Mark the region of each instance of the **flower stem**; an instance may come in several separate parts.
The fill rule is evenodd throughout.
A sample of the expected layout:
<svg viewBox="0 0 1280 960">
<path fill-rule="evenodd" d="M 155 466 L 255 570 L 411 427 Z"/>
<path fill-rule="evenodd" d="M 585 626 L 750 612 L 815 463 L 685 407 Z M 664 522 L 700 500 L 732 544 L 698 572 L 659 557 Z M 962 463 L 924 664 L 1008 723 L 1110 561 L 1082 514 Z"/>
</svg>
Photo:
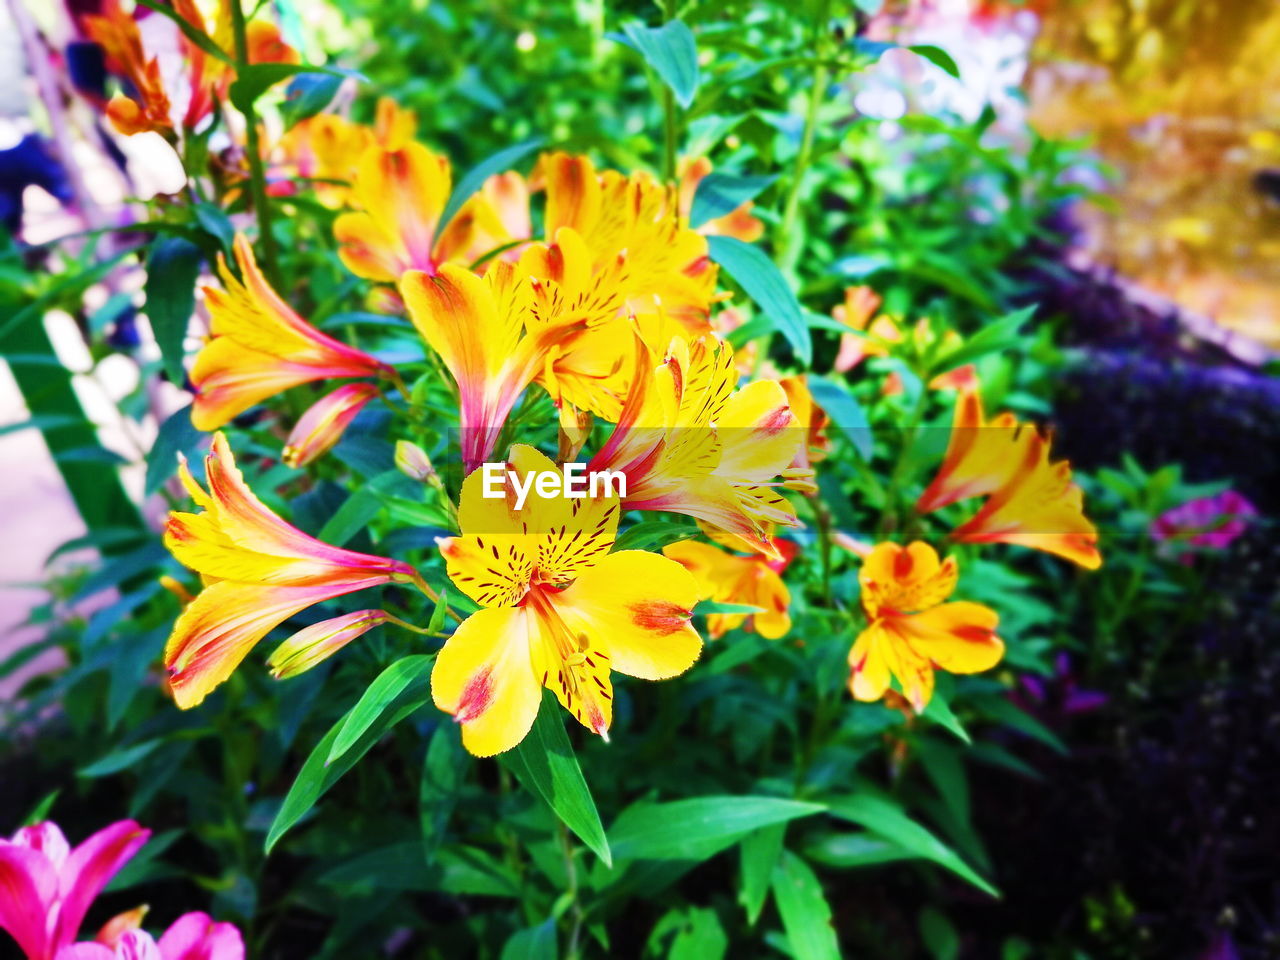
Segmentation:
<svg viewBox="0 0 1280 960">
<path fill-rule="evenodd" d="M 274 236 L 271 229 L 271 219 L 266 190 L 265 172 L 261 154 L 258 126 L 258 117 L 251 101 L 242 110 L 246 126 L 246 150 L 250 173 L 250 191 L 259 229 L 260 241 L 262 248 L 264 273 L 273 285 L 279 286 L 278 264 Z M 249 64 L 248 55 L 247 25 L 242 6 L 242 0 L 232 0 L 229 4 L 232 24 L 237 74 Z"/>
<path fill-rule="evenodd" d="M 778 231 L 777 261 L 785 269 L 792 267 L 800 249 L 794 244 L 795 230 L 804 179 L 811 161 L 819 113 L 830 79 L 830 71 L 825 60 L 825 39 L 828 33 L 826 26 L 828 3 L 821 3 L 815 17 L 812 51 L 814 59 L 809 96 L 801 142 L 790 178 L 780 227 Z"/>
</svg>

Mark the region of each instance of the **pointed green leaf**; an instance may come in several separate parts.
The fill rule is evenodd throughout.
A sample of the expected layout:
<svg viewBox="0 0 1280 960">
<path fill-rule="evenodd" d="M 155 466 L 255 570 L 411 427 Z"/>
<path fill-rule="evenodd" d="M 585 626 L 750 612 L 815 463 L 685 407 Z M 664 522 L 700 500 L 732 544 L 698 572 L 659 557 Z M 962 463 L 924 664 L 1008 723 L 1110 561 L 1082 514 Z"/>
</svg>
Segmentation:
<svg viewBox="0 0 1280 960">
<path fill-rule="evenodd" d="M 341 758 L 329 765 L 325 762 L 334 743 L 345 725 L 348 715 L 338 720 L 312 751 L 287 794 L 268 832 L 264 849 L 269 853 L 284 834 L 308 813 L 321 796 L 357 762 L 388 730 L 419 709 L 430 700 L 430 690 L 419 687 L 409 687 L 402 691 L 396 701 L 369 726 L 356 744 L 346 751 Z"/>
<path fill-rule="evenodd" d="M 960 73 L 958 65 L 949 53 L 936 45 L 918 44 L 906 48 L 934 64 L 956 79 L 960 79 Z"/>
<path fill-rule="evenodd" d="M 777 267 L 760 248 L 732 237 L 722 236 L 709 236 L 708 242 L 711 259 L 720 264 L 755 302 L 769 322 L 771 329 L 781 332 L 787 340 L 799 361 L 806 366 L 812 361 L 812 349 L 809 329 L 805 322 L 795 294 Z"/>
<path fill-rule="evenodd" d="M 833 923 L 833 915 L 817 876 L 803 860 L 789 851 L 784 851 L 773 875 L 773 892 L 791 951 L 796 960 L 840 960 L 841 954 Z"/>
<path fill-rule="evenodd" d="M 784 822 L 757 829 L 743 838 L 740 846 L 742 882 L 738 900 L 744 907 L 749 924 L 755 924 L 763 908 L 770 886 L 774 872 L 782 853 L 786 827 Z"/>
<path fill-rule="evenodd" d="M 535 137 L 494 153 L 471 169 L 460 179 L 450 195 L 440 219 L 436 234 L 438 236 L 470 197 L 480 189 L 489 177 L 506 171 L 530 154 L 541 148 L 547 142 L 541 137 Z"/>
<path fill-rule="evenodd" d="M 659 803 L 643 801 L 630 807 L 619 816 L 609 831 L 611 847 L 617 860 L 671 859 L 676 860 L 704 860 L 733 845 L 747 834 L 760 828 L 821 812 L 825 809 L 823 805 L 782 798 L 762 796 L 710 796 Z"/>
<path fill-rule="evenodd" d="M 663 82 L 671 89 L 680 105 L 687 110 L 692 104 L 700 80 L 695 37 L 687 26 L 679 20 L 671 20 L 659 27 L 650 27 L 634 22 L 623 26 L 624 37 L 611 35 L 613 39 L 620 40 L 639 52 Z"/>
<path fill-rule="evenodd" d="M 549 918 L 537 926 L 521 930 L 511 936 L 503 947 L 500 960 L 557 960 L 557 949 L 555 919 Z"/>
<path fill-rule="evenodd" d="M 697 229 L 709 221 L 727 215 L 755 197 L 777 180 L 777 176 L 750 176 L 711 172 L 698 183 L 689 218 L 690 227 Z"/>
<path fill-rule="evenodd" d="M 930 860 L 953 872 L 973 885 L 995 897 L 999 897 L 999 892 L 930 831 L 912 819 L 899 807 L 881 798 L 866 793 L 830 801 L 830 813 L 834 816 L 856 823 L 921 858 Z"/>
<path fill-rule="evenodd" d="M 518 746 L 501 757 L 526 788 L 538 794 L 573 833 L 577 835 L 606 865 L 612 865 L 612 854 L 597 809 L 561 721 L 559 703 L 550 692 L 545 691 L 538 715 L 530 732 Z"/>
<path fill-rule="evenodd" d="M 146 296 L 145 310 L 164 362 L 165 371 L 172 383 L 180 386 L 185 382 L 184 342 L 195 303 L 194 289 L 202 260 L 201 249 L 194 244 L 179 237 L 161 237 L 153 243 L 148 259 L 145 288 Z"/>
<path fill-rule="evenodd" d="M 873 456 L 874 444 L 869 419 L 860 405 L 844 385 L 823 377 L 810 374 L 806 382 L 815 403 L 825 411 L 835 425 L 844 433 L 863 460 L 868 460 Z"/>
<path fill-rule="evenodd" d="M 405 657 L 391 664 L 373 681 L 349 713 L 326 758 L 325 765 L 329 765 L 340 758 L 359 741 L 364 734 L 400 696 L 406 689 L 421 682 L 423 689 L 428 689 L 427 682 L 434 660 L 434 655 L 417 654 Z"/>
<path fill-rule="evenodd" d="M 191 423 L 191 412 L 189 407 L 183 407 L 169 416 L 160 427 L 156 440 L 148 454 L 144 486 L 144 496 L 150 496 L 157 492 L 164 483 L 177 472 L 179 452 L 191 460 L 206 436 Z"/>
</svg>

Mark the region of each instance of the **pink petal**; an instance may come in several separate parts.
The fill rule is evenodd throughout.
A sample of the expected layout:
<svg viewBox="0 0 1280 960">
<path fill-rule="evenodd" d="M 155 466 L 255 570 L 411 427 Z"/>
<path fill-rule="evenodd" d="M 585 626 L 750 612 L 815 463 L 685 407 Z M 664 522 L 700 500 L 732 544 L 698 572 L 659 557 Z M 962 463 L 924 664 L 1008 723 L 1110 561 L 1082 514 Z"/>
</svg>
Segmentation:
<svg viewBox="0 0 1280 960">
<path fill-rule="evenodd" d="M 32 960 L 46 960 L 52 953 L 47 922 L 57 894 L 58 879 L 54 866 L 43 852 L 23 844 L 0 841 L 0 926 L 14 938 L 25 955 Z"/>
<path fill-rule="evenodd" d="M 193 912 L 184 915 L 174 922 L 162 936 L 159 945 L 162 960 L 245 960 L 245 950 L 240 931 L 231 923 L 216 923 L 205 913 Z"/>
<path fill-rule="evenodd" d="M 56 871 L 60 871 L 70 852 L 70 847 L 60 828 L 52 821 L 45 821 L 33 825 L 21 828 L 14 834 L 12 842 L 20 846 L 24 846 L 42 853 L 50 862 Z"/>
<path fill-rule="evenodd" d="M 101 944 L 93 942 L 86 942 L 63 947 L 56 955 L 55 960 L 116 960 L 116 955 L 112 949 Z"/>
<path fill-rule="evenodd" d="M 111 825 L 89 837 L 72 851 L 65 864 L 59 878 L 59 895 L 62 902 L 54 934 L 55 943 L 60 944 L 74 943 L 81 923 L 93 900 L 107 883 L 149 838 L 151 832 L 130 819 Z"/>
</svg>

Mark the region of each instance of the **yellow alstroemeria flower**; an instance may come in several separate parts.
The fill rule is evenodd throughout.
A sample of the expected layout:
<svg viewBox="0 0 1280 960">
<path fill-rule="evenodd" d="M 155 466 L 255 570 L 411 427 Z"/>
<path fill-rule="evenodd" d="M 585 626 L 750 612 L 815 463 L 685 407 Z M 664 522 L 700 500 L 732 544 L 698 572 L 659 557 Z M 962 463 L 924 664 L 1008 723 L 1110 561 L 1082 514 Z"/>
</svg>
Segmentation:
<svg viewBox="0 0 1280 960">
<path fill-rule="evenodd" d="M 774 541 L 784 556 L 781 561 L 771 561 L 760 555 L 740 556 L 729 553 L 709 544 L 690 540 L 668 545 L 662 549 L 665 556 L 678 562 L 693 574 L 701 589 L 701 598 L 718 602 L 755 606 L 762 609 L 757 613 L 713 613 L 708 615 L 707 624 L 711 638 L 719 638 L 729 631 L 743 625 L 767 639 L 779 639 L 789 631 L 791 624 L 789 612 L 790 593 L 780 574 L 795 553 L 796 547 L 793 541 Z"/>
<path fill-rule="evenodd" d="M 170 512 L 163 542 L 178 561 L 201 574 L 205 586 L 177 619 L 164 653 L 170 688 L 179 708 L 195 707 L 233 672 L 252 647 L 277 625 L 312 605 L 367 588 L 392 583 L 422 583 L 415 570 L 401 562 L 327 545 L 293 527 L 265 506 L 247 486 L 222 433 L 217 433 L 206 461 L 208 492 L 195 481 L 183 460 L 179 473 L 186 490 L 201 509 L 199 513 Z M 356 636 L 348 615 L 304 629 L 301 640 L 317 642 L 328 637 L 329 644 L 305 654 L 309 666 L 337 648 L 329 634 L 339 633 L 344 644 Z M 296 638 L 275 659 L 293 661 L 304 655 Z M 364 610 L 359 625 L 367 630 L 386 619 Z"/>
<path fill-rule="evenodd" d="M 395 371 L 369 354 L 345 345 L 318 330 L 293 311 L 267 282 L 258 267 L 247 239 L 237 234 L 233 252 L 242 277 L 238 280 L 220 258 L 219 267 L 223 288 L 203 288 L 211 319 L 209 340 L 196 356 L 190 375 L 197 392 L 192 409 L 192 421 L 198 430 L 215 430 L 259 402 L 303 383 L 335 377 L 392 377 Z"/>
<path fill-rule="evenodd" d="M 545 309 L 548 291 L 517 275 L 515 266 L 505 261 L 495 262 L 482 278 L 457 265 L 444 265 L 436 275 L 411 270 L 401 279 L 400 290 L 413 323 L 431 348 L 438 354 L 458 385 L 461 443 L 464 466 L 469 474 L 492 454 L 500 430 L 521 393 L 539 374 L 545 375 L 548 362 L 565 353 L 592 320 L 588 312 Z"/>
<path fill-rule="evenodd" d="M 706 238 L 689 228 L 672 203 L 668 189 L 646 174 L 624 175 L 615 171 L 597 172 L 589 158 L 553 152 L 540 158 L 538 171 L 545 183 L 547 197 L 545 216 L 546 236 L 553 239 L 562 227 L 571 227 L 581 236 L 595 256 L 598 270 L 625 253 L 628 267 L 628 312 L 639 314 L 650 312 L 658 302 L 693 334 L 709 333 L 708 315 L 714 298 L 717 268 L 709 259 Z"/>
<path fill-rule="evenodd" d="M 1008 412 L 986 421 L 977 387 L 959 393 L 947 450 L 937 475 L 915 504 L 918 511 L 925 514 L 964 499 L 982 496 L 989 497 L 977 514 L 950 534 L 955 542 L 984 543 L 1001 542 L 1021 545 L 1058 555 L 1091 570 L 1101 566 L 1096 529 L 1083 514 L 1083 493 L 1073 481 L 1068 462 L 1049 462 L 1050 439 L 1032 424 L 1020 423 Z"/>
<path fill-rule="evenodd" d="M 354 274 L 374 281 L 395 282 L 410 269 L 432 274 L 447 262 L 469 263 L 489 251 L 506 228 L 498 213 L 490 208 L 485 191 L 473 195 L 443 228 L 439 222 L 451 191 L 451 173 L 447 157 L 433 153 L 419 143 L 402 141 L 403 129 L 387 132 L 395 148 L 376 143 L 367 148 L 359 160 L 352 182 L 351 201 L 357 212 L 344 213 L 335 220 L 334 231 L 342 261 Z"/>
<path fill-rule="evenodd" d="M 595 499 L 541 498 L 532 493 L 519 511 L 508 482 L 506 499 L 482 497 L 482 474 L 475 471 L 465 480 L 458 513 L 462 534 L 439 542 L 449 575 L 456 586 L 484 608 L 463 621 L 438 654 L 431 680 L 434 702 L 461 724 L 463 743 L 476 756 L 490 756 L 513 748 L 526 736 L 537 715 L 543 686 L 552 690 L 566 709 L 591 731 L 606 737 L 612 718 L 611 670 L 649 681 L 670 678 L 687 670 L 698 658 L 703 643 L 689 622 L 699 592 L 693 577 L 676 562 L 645 551 L 609 552 L 614 543 L 620 506 L 616 497 Z M 557 468 L 549 459 L 528 446 L 512 447 L 506 468 L 523 477 Z"/>
<path fill-rule="evenodd" d="M 889 690 L 891 677 L 896 678 L 916 711 L 921 712 L 932 697 L 935 667 L 954 673 L 976 673 L 993 667 L 1003 656 L 1004 644 L 995 634 L 999 615 L 984 605 L 963 601 L 945 602 L 955 589 L 958 577 L 958 563 L 951 557 L 940 563 L 935 549 L 919 540 L 906 547 L 888 542 L 878 544 L 864 560 L 860 576 L 863 608 L 869 624 L 858 637 L 849 654 L 851 694 L 860 701 L 877 701 Z"/>
<path fill-rule="evenodd" d="M 798 425 L 783 388 L 774 380 L 757 381 L 735 391 L 737 376 L 732 348 L 710 336 L 689 342 L 674 339 L 665 360 L 654 365 L 646 347 L 638 345 L 637 370 L 621 416 L 605 446 L 591 460 L 588 470 L 618 470 L 627 476 L 627 507 L 668 511 L 690 515 L 741 539 L 743 548 L 778 556 L 768 536 L 772 526 L 799 526 L 794 509 L 777 488 L 806 479 L 790 469 L 806 439 L 806 430 Z"/>
</svg>

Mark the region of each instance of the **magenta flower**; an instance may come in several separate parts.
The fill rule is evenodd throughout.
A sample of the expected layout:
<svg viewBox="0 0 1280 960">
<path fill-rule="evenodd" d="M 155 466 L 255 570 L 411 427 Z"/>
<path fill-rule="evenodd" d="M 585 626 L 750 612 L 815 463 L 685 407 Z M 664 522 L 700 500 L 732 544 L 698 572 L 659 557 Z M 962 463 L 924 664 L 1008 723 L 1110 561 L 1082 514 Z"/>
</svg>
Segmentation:
<svg viewBox="0 0 1280 960">
<path fill-rule="evenodd" d="M 244 960 L 245 950 L 239 930 L 232 924 L 215 922 L 205 913 L 193 912 L 184 915 L 171 925 L 158 942 L 142 930 L 132 929 L 125 932 L 111 945 L 95 942 L 75 944 L 58 953 L 56 960 Z"/>
<path fill-rule="evenodd" d="M 73 944 L 88 908 L 105 885 L 148 839 L 150 832 L 130 819 L 107 826 L 72 850 L 61 830 L 50 821 L 19 829 L 9 841 L 0 840 L 0 927 L 13 937 L 28 960 L 57 960 L 61 949 Z"/>
<path fill-rule="evenodd" d="M 1221 550 L 1225 548 L 1243 533 L 1252 519 L 1257 516 L 1257 510 L 1248 499 L 1233 490 L 1228 490 L 1216 495 L 1190 500 L 1161 514 L 1151 525 L 1150 534 L 1153 540 Z M 1193 556 L 1193 551 L 1184 551 L 1179 558 L 1186 562 Z"/>
</svg>

